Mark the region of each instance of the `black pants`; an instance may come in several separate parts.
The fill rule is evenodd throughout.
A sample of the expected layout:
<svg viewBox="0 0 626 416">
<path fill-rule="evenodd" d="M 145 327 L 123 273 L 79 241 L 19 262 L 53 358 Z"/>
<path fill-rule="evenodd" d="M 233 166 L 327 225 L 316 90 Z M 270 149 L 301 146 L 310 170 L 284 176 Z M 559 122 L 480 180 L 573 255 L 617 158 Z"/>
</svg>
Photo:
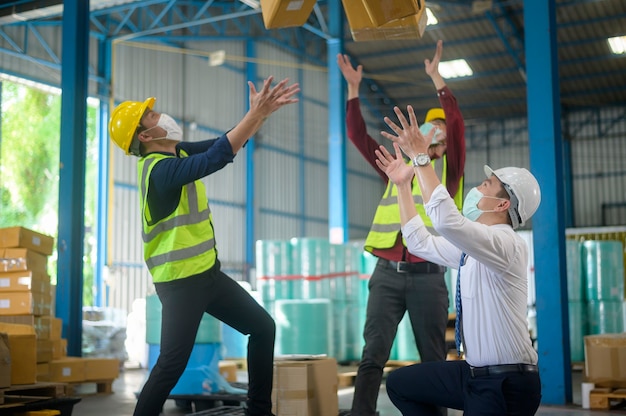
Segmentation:
<svg viewBox="0 0 626 416">
<path fill-rule="evenodd" d="M 406 416 L 439 415 L 437 406 L 463 410 L 465 416 L 530 416 L 535 414 L 539 406 L 541 398 L 541 386 L 539 372 L 514 372 L 476 377 L 471 376 L 469 365 L 464 360 L 452 361 L 423 363 L 397 369 L 390 373 L 387 379 L 386 386 L 389 397 L 396 407 Z"/>
<path fill-rule="evenodd" d="M 364 334 L 365 343 L 355 382 L 355 388 L 351 412 L 352 416 L 374 416 L 376 412 L 376 405 L 384 367 L 388 360 L 398 326 L 406 311 L 408 312 L 421 362 L 445 360 L 446 354 L 445 333 L 448 317 L 448 294 L 443 273 L 431 274 L 401 273 L 389 267 L 386 261 L 379 260 L 369 282 L 369 291 Z"/>
<path fill-rule="evenodd" d="M 230 277 L 221 272 L 218 262 L 215 267 L 202 274 L 170 282 L 156 283 L 155 287 L 162 305 L 162 331 L 159 357 L 140 395 L 134 412 L 134 416 L 158 416 L 170 392 L 176 384 L 184 371 L 193 348 L 198 328 L 204 313 L 208 313 L 223 322 L 244 334 L 249 335 L 248 348 L 248 368 L 249 384 L 247 406 L 247 414 L 255 416 L 264 416 L 271 415 L 271 395 L 273 371 L 273 359 L 275 336 L 275 324 L 272 318 L 246 290 Z"/>
</svg>

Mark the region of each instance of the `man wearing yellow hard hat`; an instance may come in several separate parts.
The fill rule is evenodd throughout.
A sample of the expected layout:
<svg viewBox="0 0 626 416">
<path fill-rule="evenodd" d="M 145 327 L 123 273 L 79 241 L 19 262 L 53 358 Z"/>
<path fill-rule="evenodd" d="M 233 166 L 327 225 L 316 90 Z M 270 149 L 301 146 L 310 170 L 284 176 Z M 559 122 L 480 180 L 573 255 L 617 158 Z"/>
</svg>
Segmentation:
<svg viewBox="0 0 626 416">
<path fill-rule="evenodd" d="M 140 204 L 143 227 L 144 257 L 162 305 L 162 318 L 160 354 L 140 394 L 134 412 L 134 416 L 158 416 L 171 391 L 184 371 L 193 348 L 200 322 L 204 314 L 208 313 L 249 337 L 248 346 L 248 371 L 249 383 L 246 416 L 270 416 L 275 326 L 273 319 L 243 287 L 221 271 L 217 254 L 212 215 L 202 179 L 229 164 L 249 138 L 257 132 L 266 118 L 281 107 L 299 101 L 294 97 L 300 89 L 297 84 L 287 85 L 287 78 L 272 87 L 273 77 L 268 77 L 260 91 L 249 81 L 250 100 L 248 112 L 236 126 L 218 138 L 196 142 L 184 142 L 182 129 L 172 117 L 154 110 L 155 98 L 149 98 L 144 101 L 125 101 L 113 110 L 109 124 L 111 140 L 126 153 L 138 156 L 138 182 L 141 198 Z"/>
<path fill-rule="evenodd" d="M 362 78 L 362 67 L 353 68 L 348 56 L 339 54 L 337 58 L 339 66 L 348 84 L 347 121 L 347 131 L 350 140 L 375 170 L 387 186 L 374 216 L 373 222 L 365 243 L 365 249 L 380 259 L 370 278 L 365 328 L 363 334 L 365 343 L 355 382 L 355 388 L 350 416 L 374 416 L 384 367 L 389 357 L 398 326 L 405 313 L 408 312 L 421 362 L 445 360 L 447 352 L 445 334 L 448 317 L 448 294 L 444 276 L 446 268 L 409 253 L 401 233 L 400 213 L 397 199 L 398 189 L 376 163 L 376 151 L 380 144 L 367 133 L 359 102 L 359 88 Z M 423 154 L 420 163 L 428 164 L 432 163 L 440 179 L 460 210 L 463 196 L 463 175 L 465 160 L 464 122 L 455 97 L 439 73 L 438 68 L 443 48 L 441 39 L 437 44 L 434 59 L 425 59 L 425 71 L 433 81 L 442 108 L 433 108 L 428 111 L 424 124 L 419 130 L 432 141 L 427 154 Z M 432 224 L 426 213 L 423 203 L 422 194 L 417 178 L 412 178 L 412 191 L 416 209 L 427 226 L 432 228 Z"/>
</svg>

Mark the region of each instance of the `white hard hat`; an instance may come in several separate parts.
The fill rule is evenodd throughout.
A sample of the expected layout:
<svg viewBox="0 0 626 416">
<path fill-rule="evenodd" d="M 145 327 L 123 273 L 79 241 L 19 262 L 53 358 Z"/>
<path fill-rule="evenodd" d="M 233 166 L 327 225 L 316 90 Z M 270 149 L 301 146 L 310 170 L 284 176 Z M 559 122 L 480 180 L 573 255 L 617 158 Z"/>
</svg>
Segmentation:
<svg viewBox="0 0 626 416">
<path fill-rule="evenodd" d="M 514 167 L 508 167 L 499 169 L 495 171 L 485 164 L 484 169 L 485 174 L 489 177 L 492 175 L 496 176 L 501 182 L 504 188 L 509 195 L 511 202 L 509 213 L 512 221 L 512 225 L 514 229 L 524 225 L 532 216 L 536 211 L 541 201 L 541 194 L 539 185 L 536 179 L 527 169 Z"/>
</svg>

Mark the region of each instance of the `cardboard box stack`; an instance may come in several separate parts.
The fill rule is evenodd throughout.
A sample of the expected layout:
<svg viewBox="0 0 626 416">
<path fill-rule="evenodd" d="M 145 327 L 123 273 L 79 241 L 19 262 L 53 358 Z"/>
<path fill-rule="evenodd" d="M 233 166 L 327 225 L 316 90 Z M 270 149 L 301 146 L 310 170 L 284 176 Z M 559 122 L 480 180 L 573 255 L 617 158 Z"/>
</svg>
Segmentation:
<svg viewBox="0 0 626 416">
<path fill-rule="evenodd" d="M 620 387 L 626 387 L 626 333 L 616 333 L 612 334 L 590 335 L 584 337 L 585 349 L 585 381 L 598 384 L 605 386 Z"/>
<path fill-rule="evenodd" d="M 53 304 L 52 288 L 47 270 L 48 256 L 52 254 L 54 238 L 23 227 L 0 228 L 0 323 L 5 332 L 9 335 L 12 365 L 11 384 L 29 384 L 37 382 L 39 373 L 44 380 L 47 374 L 46 364 L 53 359 L 53 339 L 57 338 L 57 350 L 61 351 L 61 321 L 52 316 Z"/>
<path fill-rule="evenodd" d="M 358 41 L 409 39 L 421 39 L 426 27 L 427 19 L 425 0 L 342 0 L 345 12 L 350 28 L 353 40 Z M 265 27 L 268 29 L 301 26 L 306 22 L 315 4 L 315 0 L 260 0 Z"/>
<path fill-rule="evenodd" d="M 305 416 L 334 415 L 338 414 L 338 388 L 337 363 L 334 358 L 313 358 L 298 360 L 275 360 L 274 365 L 274 377 L 272 393 L 273 413 L 279 415 L 294 415 Z"/>
<path fill-rule="evenodd" d="M 67 357 L 67 340 L 62 337 L 62 320 L 53 316 L 54 306 L 54 297 L 49 275 L 47 271 L 48 256 L 52 254 L 54 238 L 23 227 L 0 228 L 0 334 L 7 334 L 10 357 L 8 361 L 2 347 L 4 337 L 0 336 L 0 368 L 10 367 L 10 385 L 31 384 L 42 381 L 71 382 L 106 380 L 114 380 L 119 374 L 119 360 L 103 358 L 95 359 L 85 359 L 74 357 Z M 0 387 L 8 382 L 0 376 Z"/>
</svg>

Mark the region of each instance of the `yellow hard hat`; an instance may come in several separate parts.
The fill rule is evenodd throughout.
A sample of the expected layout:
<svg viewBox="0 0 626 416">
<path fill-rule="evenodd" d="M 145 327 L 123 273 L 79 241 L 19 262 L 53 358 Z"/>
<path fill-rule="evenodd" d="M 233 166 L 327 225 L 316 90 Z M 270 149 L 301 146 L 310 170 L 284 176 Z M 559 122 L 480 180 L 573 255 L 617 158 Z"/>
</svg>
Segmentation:
<svg viewBox="0 0 626 416">
<path fill-rule="evenodd" d="M 429 122 L 433 120 L 440 119 L 444 120 L 445 122 L 445 114 L 442 108 L 431 108 L 427 113 L 424 122 Z"/>
<path fill-rule="evenodd" d="M 135 133 L 137 129 L 140 125 L 140 121 L 146 109 L 152 109 L 156 99 L 151 97 L 142 102 L 134 101 L 126 101 L 119 104 L 113 111 L 109 123 L 109 133 L 112 140 L 128 155 L 130 154 L 129 150 Z"/>
</svg>

